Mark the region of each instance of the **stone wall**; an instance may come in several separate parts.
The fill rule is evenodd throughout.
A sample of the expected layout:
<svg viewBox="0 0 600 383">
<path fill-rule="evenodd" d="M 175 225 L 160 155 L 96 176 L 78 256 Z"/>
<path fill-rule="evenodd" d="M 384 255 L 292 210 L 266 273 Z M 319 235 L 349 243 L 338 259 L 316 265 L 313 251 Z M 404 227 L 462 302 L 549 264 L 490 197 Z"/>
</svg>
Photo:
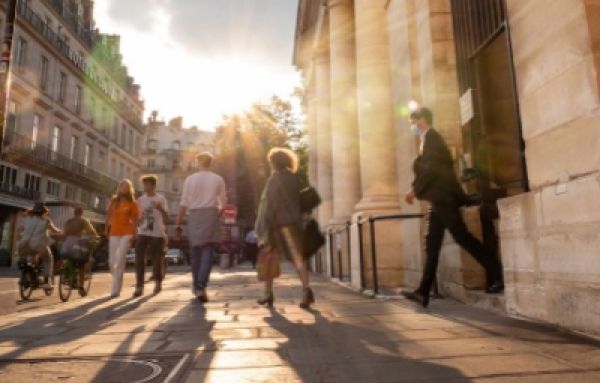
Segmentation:
<svg viewBox="0 0 600 383">
<path fill-rule="evenodd" d="M 500 227 L 502 253 L 507 287 L 507 306 L 511 312 L 557 324 L 568 328 L 589 332 L 600 333 L 600 320 L 597 315 L 600 305 L 597 298 L 600 291 L 600 186 L 600 130 L 600 107 L 598 94 L 598 53 L 600 49 L 600 22 L 597 2 L 581 0 L 565 0 L 548 2 L 508 0 L 508 9 L 526 155 L 531 192 L 499 201 L 501 214 Z"/>
<path fill-rule="evenodd" d="M 434 110 L 434 127 L 442 133 L 454 154 L 459 154 L 462 148 L 460 129 L 458 102 L 459 98 L 450 4 L 449 0 L 434 1 L 392 0 L 388 6 L 388 26 L 390 33 L 390 50 L 392 67 L 397 138 L 399 179 L 399 191 L 408 191 L 413 178 L 412 163 L 417 153 L 417 140 L 410 135 L 408 127 L 408 112 L 403 112 L 411 99 Z M 484 287 L 483 271 L 470 255 L 460 249 L 447 234 L 440 259 L 438 278 L 441 292 L 464 301 L 465 289 Z M 407 221 L 399 225 L 402 236 L 401 253 L 404 260 L 402 268 L 405 286 L 416 287 L 420 279 L 424 262 L 423 240 L 426 230 L 425 219 L 421 222 Z M 475 208 L 465 212 L 465 217 L 472 231 L 480 232 L 478 212 Z M 402 202 L 402 212 L 426 212 L 428 205 L 409 206 Z"/>
</svg>

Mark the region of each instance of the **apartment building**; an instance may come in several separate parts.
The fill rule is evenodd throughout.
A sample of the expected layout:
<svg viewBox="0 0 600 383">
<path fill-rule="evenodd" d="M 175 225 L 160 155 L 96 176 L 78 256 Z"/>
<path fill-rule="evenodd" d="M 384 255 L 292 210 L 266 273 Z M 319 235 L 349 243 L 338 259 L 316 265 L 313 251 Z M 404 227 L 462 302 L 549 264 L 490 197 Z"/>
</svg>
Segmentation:
<svg viewBox="0 0 600 383">
<path fill-rule="evenodd" d="M 34 201 L 77 203 L 86 207 L 90 218 L 97 222 L 103 222 L 109 198 L 114 192 L 119 179 L 134 178 L 139 172 L 141 164 L 139 157 L 145 128 L 143 122 L 144 104 L 140 96 L 140 89 L 122 62 L 119 36 L 103 34 L 95 27 L 93 15 L 93 2 L 88 0 L 19 0 L 17 7 L 11 64 L 11 79 L 3 150 L 0 164 L 0 252 L 14 256 L 14 246 L 16 218 L 19 211 L 32 205 Z M 6 0 L 0 3 L 0 22 L 4 25 Z"/>
<path fill-rule="evenodd" d="M 167 230 L 172 234 L 174 220 L 177 213 L 181 197 L 183 183 L 186 177 L 197 171 L 195 164 L 195 158 L 198 153 L 203 152 L 215 153 L 215 132 L 201 130 L 197 127 L 184 128 L 181 116 L 167 122 L 158 119 L 158 112 L 154 111 L 148 119 L 146 127 L 141 158 L 142 163 L 141 170 L 142 174 L 153 174 L 159 177 L 157 190 L 167 198 L 171 219 Z"/>
</svg>

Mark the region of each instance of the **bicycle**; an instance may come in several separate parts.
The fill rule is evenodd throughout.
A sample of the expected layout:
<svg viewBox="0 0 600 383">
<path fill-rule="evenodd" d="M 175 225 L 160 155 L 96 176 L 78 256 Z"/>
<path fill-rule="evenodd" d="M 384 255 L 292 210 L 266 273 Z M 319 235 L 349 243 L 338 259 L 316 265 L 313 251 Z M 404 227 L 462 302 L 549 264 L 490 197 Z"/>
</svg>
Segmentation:
<svg viewBox="0 0 600 383">
<path fill-rule="evenodd" d="M 80 240 L 78 244 L 74 247 L 70 253 L 62 257 L 62 263 L 60 269 L 58 290 L 60 298 L 62 302 L 67 302 L 71 295 L 72 290 L 76 289 L 81 297 L 88 296 L 91 285 L 92 277 L 93 259 L 91 255 L 93 251 L 93 245 L 92 241 L 86 240 Z M 81 274 L 83 274 L 83 281 L 80 283 Z M 83 273 L 80 273 L 80 267 L 83 267 Z"/>
<path fill-rule="evenodd" d="M 21 260 L 19 260 L 18 264 L 21 274 L 19 281 L 19 291 L 21 298 L 25 301 L 29 300 L 34 290 L 40 289 L 44 285 L 50 283 L 44 275 L 44 266 L 40 262 L 35 260 L 35 256 L 31 254 L 28 254 L 23 256 Z M 51 287 L 49 288 L 43 288 L 44 293 L 46 296 L 50 296 L 55 288 Z M 54 282 L 54 276 L 51 277 L 51 282 Z"/>
</svg>

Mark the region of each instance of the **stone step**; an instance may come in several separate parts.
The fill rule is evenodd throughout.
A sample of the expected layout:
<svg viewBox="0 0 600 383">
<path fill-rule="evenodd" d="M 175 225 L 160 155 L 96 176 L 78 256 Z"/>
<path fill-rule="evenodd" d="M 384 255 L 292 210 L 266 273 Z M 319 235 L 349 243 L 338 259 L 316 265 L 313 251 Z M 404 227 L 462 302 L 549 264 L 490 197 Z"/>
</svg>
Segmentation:
<svg viewBox="0 0 600 383">
<path fill-rule="evenodd" d="M 487 294 L 481 290 L 466 290 L 465 292 L 466 304 L 489 311 L 491 311 L 502 314 L 507 314 L 506 305 L 506 299 L 504 293 L 500 294 Z"/>
</svg>

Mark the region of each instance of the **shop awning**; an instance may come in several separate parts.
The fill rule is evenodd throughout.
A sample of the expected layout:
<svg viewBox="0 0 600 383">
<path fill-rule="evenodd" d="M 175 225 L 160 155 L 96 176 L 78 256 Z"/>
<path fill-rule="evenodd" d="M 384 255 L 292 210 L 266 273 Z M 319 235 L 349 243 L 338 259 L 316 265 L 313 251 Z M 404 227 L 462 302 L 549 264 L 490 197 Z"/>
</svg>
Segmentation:
<svg viewBox="0 0 600 383">
<path fill-rule="evenodd" d="M 11 207 L 15 209 L 30 209 L 33 207 L 34 201 L 30 201 L 9 195 L 0 193 L 0 207 Z"/>
</svg>

